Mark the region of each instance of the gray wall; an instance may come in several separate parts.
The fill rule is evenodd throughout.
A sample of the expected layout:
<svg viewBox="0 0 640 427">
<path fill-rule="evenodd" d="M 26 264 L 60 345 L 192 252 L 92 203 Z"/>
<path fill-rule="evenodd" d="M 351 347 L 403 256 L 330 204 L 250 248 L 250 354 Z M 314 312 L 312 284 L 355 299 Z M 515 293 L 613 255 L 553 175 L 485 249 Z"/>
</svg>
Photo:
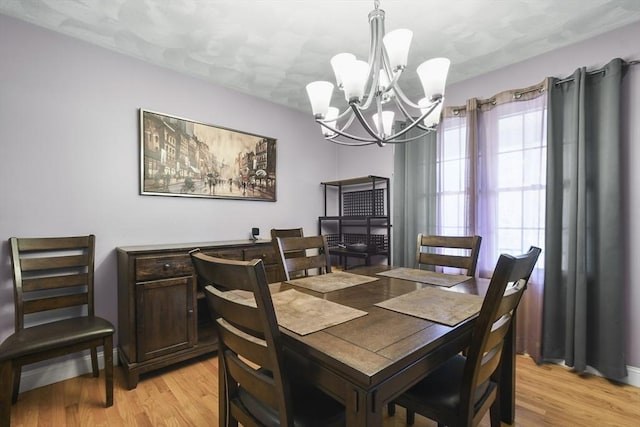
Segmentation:
<svg viewBox="0 0 640 427">
<path fill-rule="evenodd" d="M 266 102 L 124 56 L 0 15 L 0 261 L 0 341 L 13 331 L 13 299 L 7 239 L 12 236 L 50 236 L 92 233 L 97 235 L 96 276 L 97 313 L 117 324 L 115 247 L 123 245 L 246 239 L 252 226 L 260 227 L 262 236 L 267 236 L 271 227 L 303 226 L 311 234 L 317 232 L 317 217 L 322 214 L 323 200 L 320 182 L 335 179 L 337 174 L 336 147 L 323 141 L 316 125 L 309 115 Z M 277 203 L 266 202 L 148 196 L 139 196 L 139 107 L 277 139 Z"/>
</svg>

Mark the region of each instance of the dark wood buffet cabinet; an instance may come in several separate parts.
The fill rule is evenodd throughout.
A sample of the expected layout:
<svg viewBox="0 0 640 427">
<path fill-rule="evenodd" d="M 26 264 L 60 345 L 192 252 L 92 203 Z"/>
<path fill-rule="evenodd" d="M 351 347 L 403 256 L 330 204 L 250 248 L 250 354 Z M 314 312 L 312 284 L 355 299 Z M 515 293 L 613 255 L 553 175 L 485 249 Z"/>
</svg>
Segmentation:
<svg viewBox="0 0 640 427">
<path fill-rule="evenodd" d="M 124 369 L 128 389 L 136 388 L 139 379 L 138 375 L 218 350 L 218 341 L 203 294 L 198 287 L 188 252 L 196 248 L 209 255 L 238 260 L 263 259 L 269 282 L 281 281 L 275 250 L 270 240 L 243 240 L 231 241 L 118 247 L 118 353 L 120 362 Z"/>
</svg>

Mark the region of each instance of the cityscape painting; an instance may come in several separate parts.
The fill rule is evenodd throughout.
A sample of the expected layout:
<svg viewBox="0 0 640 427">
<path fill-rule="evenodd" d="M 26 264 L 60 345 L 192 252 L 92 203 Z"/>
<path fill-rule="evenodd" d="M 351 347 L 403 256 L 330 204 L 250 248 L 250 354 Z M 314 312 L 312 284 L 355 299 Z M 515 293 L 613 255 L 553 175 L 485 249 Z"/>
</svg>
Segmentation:
<svg viewBox="0 0 640 427">
<path fill-rule="evenodd" d="M 141 146 L 141 195 L 157 195 L 268 201 L 276 201 L 276 139 L 227 129 L 141 109 L 140 114 Z"/>
</svg>

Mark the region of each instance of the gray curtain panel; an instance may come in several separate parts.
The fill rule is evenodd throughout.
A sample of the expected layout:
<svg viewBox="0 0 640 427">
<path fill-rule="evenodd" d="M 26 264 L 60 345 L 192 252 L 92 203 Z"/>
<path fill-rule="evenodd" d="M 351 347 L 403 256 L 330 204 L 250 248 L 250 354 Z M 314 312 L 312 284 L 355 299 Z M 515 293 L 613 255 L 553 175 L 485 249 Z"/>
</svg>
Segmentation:
<svg viewBox="0 0 640 427">
<path fill-rule="evenodd" d="M 561 81 L 551 78 L 549 82 L 548 111 L 548 128 L 545 271 L 542 357 L 548 360 L 560 359 L 581 372 L 591 365 L 609 379 L 620 379 L 627 375 L 624 353 L 625 347 L 623 245 L 621 241 L 621 150 L 620 125 L 621 85 L 623 73 L 623 60 L 615 59 L 597 72 L 587 72 L 585 68 L 577 69 L 572 77 Z"/>
<path fill-rule="evenodd" d="M 435 233 L 436 204 L 436 132 L 431 132 L 424 137 L 405 144 L 396 144 L 394 148 L 393 215 L 393 266 L 414 267 L 415 263 L 417 237 L 418 233 Z M 422 131 L 413 128 L 406 136 L 411 137 Z"/>
</svg>

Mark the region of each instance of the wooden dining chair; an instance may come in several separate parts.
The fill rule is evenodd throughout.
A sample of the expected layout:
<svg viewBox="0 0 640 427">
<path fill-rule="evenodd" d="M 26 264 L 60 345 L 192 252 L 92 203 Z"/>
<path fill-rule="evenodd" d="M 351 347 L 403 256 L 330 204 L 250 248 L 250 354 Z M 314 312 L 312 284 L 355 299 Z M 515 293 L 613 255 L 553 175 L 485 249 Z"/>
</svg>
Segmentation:
<svg viewBox="0 0 640 427">
<path fill-rule="evenodd" d="M 0 426 L 10 425 L 11 403 L 17 402 L 22 366 L 55 357 L 90 349 L 93 377 L 99 377 L 97 347 L 103 346 L 106 396 L 106 407 L 113 406 L 113 336 L 115 329 L 110 322 L 94 315 L 94 267 L 95 235 L 74 237 L 40 238 L 10 238 L 10 243 L 14 285 L 15 313 L 15 332 L 0 345 Z"/>
<path fill-rule="evenodd" d="M 437 422 L 439 426 L 459 427 L 476 426 L 490 408 L 491 427 L 500 427 L 499 371 L 504 339 L 509 329 L 514 314 L 541 251 L 538 247 L 531 247 L 527 253 L 519 256 L 501 255 L 497 263 L 479 314 L 475 322 L 470 345 L 465 355 L 459 354 L 450 359 L 395 400 L 394 403 L 407 408 L 407 424 L 413 425 L 416 412 Z M 389 405 L 390 413 L 394 412 L 394 407 Z"/>
<path fill-rule="evenodd" d="M 217 314 L 216 325 L 220 340 L 219 359 L 219 425 L 224 426 L 235 426 L 239 423 L 245 426 L 344 426 L 346 420 L 344 406 L 311 385 L 301 384 L 294 381 L 295 376 L 291 371 L 295 366 L 292 359 L 286 358 L 262 260 L 238 261 L 216 258 L 193 251 L 191 257 L 196 273 L 206 282 L 205 293 L 211 311 Z M 240 296 L 233 291 L 243 291 L 252 297 Z"/>
<path fill-rule="evenodd" d="M 458 268 L 466 270 L 466 275 L 475 277 L 476 269 L 481 242 L 481 236 L 447 236 L 427 235 L 420 233 L 417 238 L 416 268 L 426 265 Z M 451 250 L 464 252 L 464 254 L 454 254 Z"/>
<path fill-rule="evenodd" d="M 278 237 L 286 238 L 293 237 L 304 237 L 303 228 L 299 228 L 279 229 L 271 229 L 270 233 L 275 252 L 277 254 L 279 254 L 279 250 L 277 242 Z M 286 258 L 303 257 L 307 256 L 304 250 L 299 251 L 292 251 L 285 253 Z M 280 282 L 286 280 L 286 274 L 282 265 L 280 265 L 280 270 L 278 273 L 278 278 Z M 298 276 L 303 276 L 306 272 L 299 272 Z"/>
<path fill-rule="evenodd" d="M 317 272 L 317 274 L 325 274 L 331 272 L 331 265 L 327 241 L 325 236 L 321 235 L 320 236 L 298 237 L 276 237 L 277 250 L 279 255 L 279 263 L 285 274 L 285 280 L 290 280 L 300 275 L 307 275 L 311 272 Z M 304 256 L 291 257 L 289 254 L 297 251 L 304 252 Z"/>
</svg>

